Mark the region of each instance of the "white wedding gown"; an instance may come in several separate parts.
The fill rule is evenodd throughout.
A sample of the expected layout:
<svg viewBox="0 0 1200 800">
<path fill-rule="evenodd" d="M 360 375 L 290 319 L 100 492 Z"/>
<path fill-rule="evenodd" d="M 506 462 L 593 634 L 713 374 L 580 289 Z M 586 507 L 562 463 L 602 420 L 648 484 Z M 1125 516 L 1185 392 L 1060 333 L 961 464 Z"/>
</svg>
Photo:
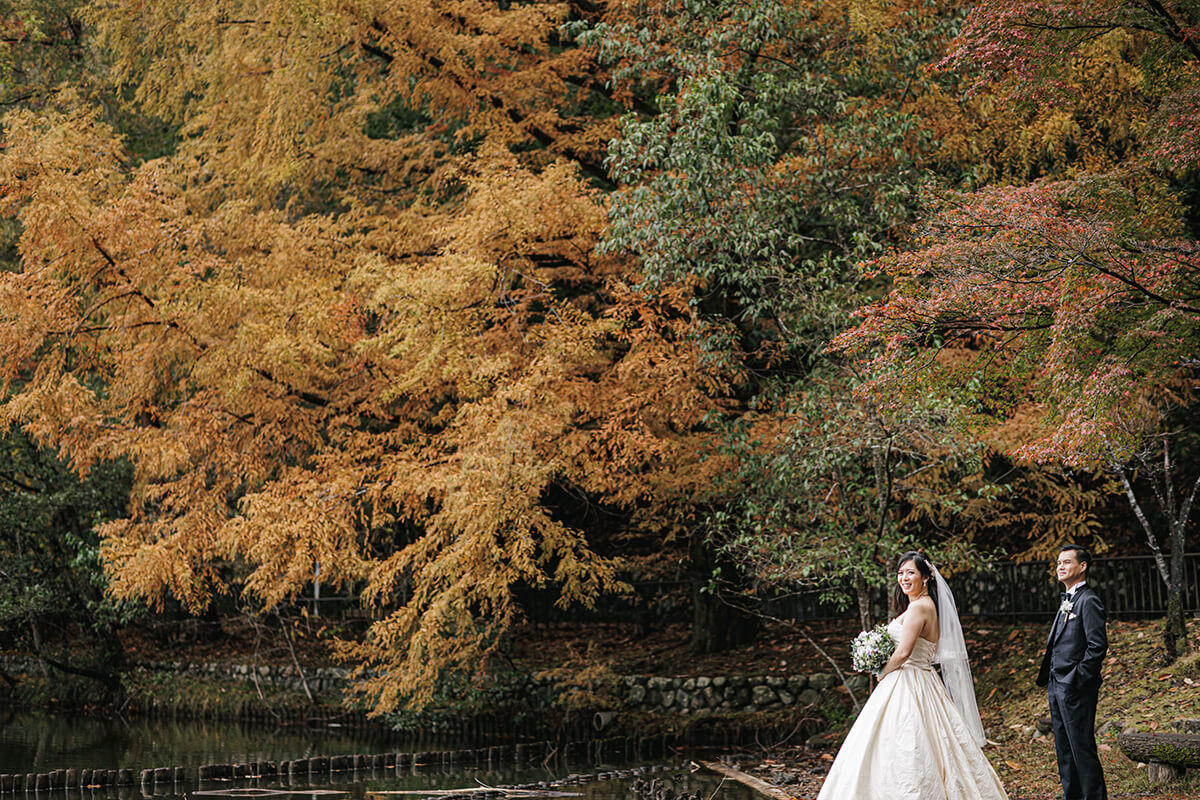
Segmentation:
<svg viewBox="0 0 1200 800">
<path fill-rule="evenodd" d="M 898 669 L 884 676 L 868 699 L 842 745 L 817 798 L 821 800 L 1007 800 L 1007 794 L 985 755 L 972 737 L 932 664 L 937 645 L 920 637 L 909 659 Z M 886 628 L 893 639 L 899 640 L 901 624 L 895 619 Z"/>
</svg>

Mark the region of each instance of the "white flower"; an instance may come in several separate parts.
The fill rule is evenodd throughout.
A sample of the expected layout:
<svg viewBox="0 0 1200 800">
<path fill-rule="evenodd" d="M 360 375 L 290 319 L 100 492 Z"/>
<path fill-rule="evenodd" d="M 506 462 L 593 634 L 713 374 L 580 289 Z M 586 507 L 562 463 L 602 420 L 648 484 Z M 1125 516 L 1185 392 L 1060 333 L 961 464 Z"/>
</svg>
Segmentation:
<svg viewBox="0 0 1200 800">
<path fill-rule="evenodd" d="M 863 631 L 856 636 L 851 644 L 852 665 L 856 671 L 879 673 L 887 663 L 895 649 L 895 641 L 887 634 L 885 625 L 881 624 L 869 631 Z"/>
<path fill-rule="evenodd" d="M 1070 613 L 1073 608 L 1073 600 L 1063 600 L 1060 606 L 1059 611 L 1065 613 Z"/>
</svg>

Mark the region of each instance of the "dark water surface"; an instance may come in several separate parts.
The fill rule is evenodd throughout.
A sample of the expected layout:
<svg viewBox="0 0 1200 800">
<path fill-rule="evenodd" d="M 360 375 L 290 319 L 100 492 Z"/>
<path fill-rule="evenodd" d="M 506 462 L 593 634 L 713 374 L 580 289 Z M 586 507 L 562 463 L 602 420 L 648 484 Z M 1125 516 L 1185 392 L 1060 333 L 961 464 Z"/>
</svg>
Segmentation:
<svg viewBox="0 0 1200 800">
<path fill-rule="evenodd" d="M 190 768 L 209 763 L 240 763 L 255 760 L 284 760 L 319 755 L 340 755 L 401 749 L 392 738 L 357 731 L 353 737 L 336 728 L 307 731 L 289 727 L 274 730 L 261 726 L 244 726 L 227 722 L 178 721 L 13 712 L 0 711 L 0 772 L 47 772 L 61 768 L 112 769 L 129 768 L 137 770 L 157 766 L 182 766 Z"/>
<path fill-rule="evenodd" d="M 455 745 L 442 740 L 434 743 L 355 731 L 354 735 L 336 729 L 306 730 L 241 726 L 236 723 L 105 718 L 0 711 L 0 773 L 44 773 L 59 769 L 140 769 L 185 766 L 187 779 L 182 785 L 57 790 L 28 794 L 18 791 L 15 797 L 43 800 L 235 800 L 247 786 L 292 793 L 263 794 L 261 800 L 387 800 L 418 800 L 422 795 L 373 793 L 415 790 L 478 789 L 483 786 L 545 785 L 545 793 L 574 793 L 582 800 L 615 800 L 633 796 L 628 787 L 635 778 L 658 779 L 676 793 L 697 792 L 717 800 L 752 800 L 754 794 L 744 787 L 705 773 L 690 774 L 683 756 L 673 756 L 660 763 L 603 763 L 551 761 L 542 766 L 437 765 L 325 775 L 293 785 L 274 778 L 196 785 L 196 767 L 203 764 L 290 760 L 309 757 L 366 753 L 452 749 Z"/>
</svg>

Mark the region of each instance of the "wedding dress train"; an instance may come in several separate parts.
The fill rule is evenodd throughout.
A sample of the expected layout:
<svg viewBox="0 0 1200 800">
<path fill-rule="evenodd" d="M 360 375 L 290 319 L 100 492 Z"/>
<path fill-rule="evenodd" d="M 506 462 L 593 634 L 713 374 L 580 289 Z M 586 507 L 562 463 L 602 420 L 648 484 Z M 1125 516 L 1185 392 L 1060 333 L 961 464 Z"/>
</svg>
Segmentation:
<svg viewBox="0 0 1200 800">
<path fill-rule="evenodd" d="M 985 755 L 976 743 L 933 667 L 936 644 L 919 637 L 910 658 L 898 669 L 885 676 L 867 700 L 840 749 L 819 794 L 817 800 L 1007 800 L 1007 794 Z M 901 624 L 895 619 L 886 628 L 893 639 L 899 640 Z"/>
</svg>

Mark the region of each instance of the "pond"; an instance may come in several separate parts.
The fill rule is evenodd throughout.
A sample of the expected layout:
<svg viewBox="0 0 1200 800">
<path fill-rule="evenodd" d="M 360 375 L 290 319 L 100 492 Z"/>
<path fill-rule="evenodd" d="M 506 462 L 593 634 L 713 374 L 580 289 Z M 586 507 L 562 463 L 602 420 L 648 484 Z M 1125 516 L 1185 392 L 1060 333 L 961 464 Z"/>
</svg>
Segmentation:
<svg viewBox="0 0 1200 800">
<path fill-rule="evenodd" d="M 390 736 L 356 731 L 353 737 L 337 728 L 306 729 L 245 726 L 230 722 L 176 721 L 157 719 L 42 714 L 0 711 L 0 773 L 39 772 L 73 768 L 141 769 L 159 766 L 182 766 L 190 768 L 209 763 L 239 763 L 258 760 L 286 760 L 318 755 L 335 755 L 382 751 L 399 746 Z"/>
<path fill-rule="evenodd" d="M 197 784 L 197 767 L 204 764 L 243 763 L 394 751 L 415 752 L 428 748 L 428 741 L 360 731 L 276 729 L 219 722 L 107 718 L 0 711 L 0 774 L 45 773 L 63 769 L 143 769 L 166 766 L 186 767 L 183 783 L 84 790 L 77 788 L 36 793 L 36 798 L 80 800 L 139 800 L 144 797 L 188 797 L 198 800 L 219 800 L 238 796 L 247 787 L 284 789 L 298 793 L 273 797 L 296 800 L 361 800 L 372 794 L 378 800 L 404 800 L 423 796 L 406 792 L 522 785 L 547 796 L 579 796 L 593 800 L 614 800 L 633 796 L 630 787 L 636 781 L 658 780 L 673 793 L 696 793 L 719 800 L 753 800 L 753 791 L 703 772 L 690 773 L 685 755 L 672 756 L 657 762 L 551 758 L 543 765 L 481 765 L 449 764 L 331 773 L 294 782 L 273 778 Z M 17 789 L 16 797 L 35 796 Z M 440 740 L 439 750 L 454 746 Z"/>
</svg>

